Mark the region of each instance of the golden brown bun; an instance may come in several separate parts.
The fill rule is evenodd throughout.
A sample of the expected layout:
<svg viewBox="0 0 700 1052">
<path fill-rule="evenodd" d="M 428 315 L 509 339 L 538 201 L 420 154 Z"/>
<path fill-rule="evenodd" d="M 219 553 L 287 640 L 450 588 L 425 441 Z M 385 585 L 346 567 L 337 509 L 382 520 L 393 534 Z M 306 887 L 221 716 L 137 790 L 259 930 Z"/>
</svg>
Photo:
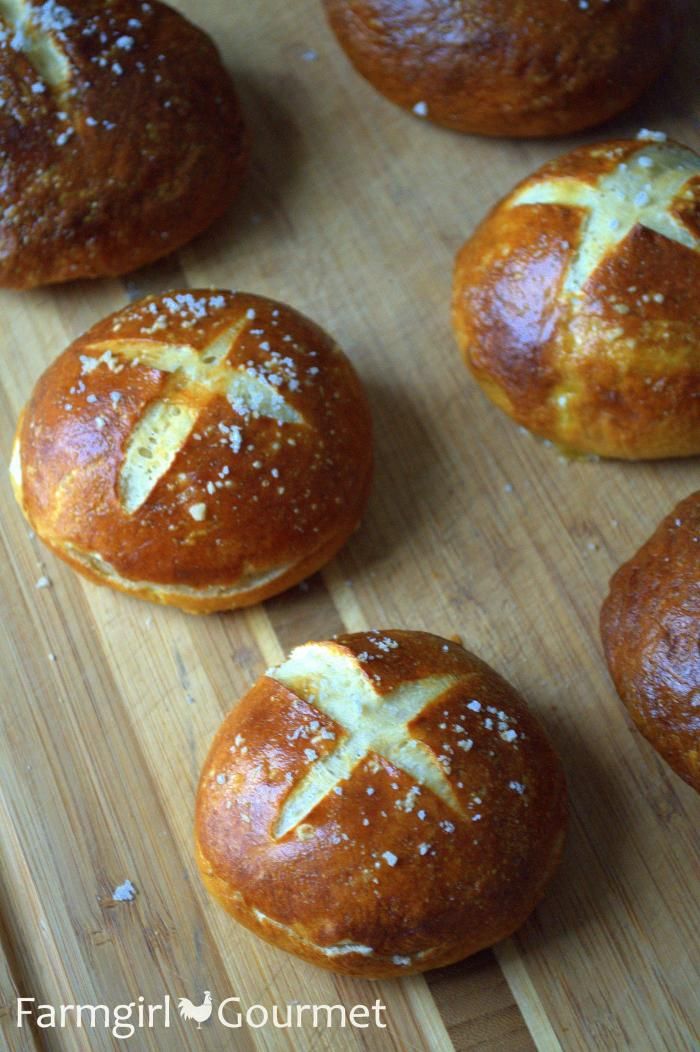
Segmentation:
<svg viewBox="0 0 700 1052">
<path fill-rule="evenodd" d="M 190 289 L 147 298 L 104 319 L 76 341 L 41 375 L 19 425 L 11 472 L 18 500 L 37 535 L 59 556 L 92 579 L 141 597 L 200 613 L 249 605 L 279 592 L 321 567 L 356 528 L 365 505 L 371 476 L 371 424 L 364 390 L 346 357 L 319 327 L 288 306 L 252 294 Z"/>
<path fill-rule="evenodd" d="M 534 908 L 560 859 L 566 822 L 565 782 L 558 758 L 520 696 L 486 664 L 454 643 L 422 632 L 372 631 L 299 646 L 280 667 L 269 670 L 240 701 L 217 733 L 202 771 L 196 807 L 197 858 L 206 887 L 238 921 L 271 943 L 324 968 L 370 978 L 409 974 L 456 961 L 512 933 Z"/>
<path fill-rule="evenodd" d="M 631 460 L 700 454 L 700 166 L 700 157 L 685 146 L 646 138 L 587 146 L 550 162 L 521 184 L 493 210 L 458 254 L 454 280 L 453 319 L 458 341 L 470 369 L 489 397 L 518 423 L 567 450 Z"/>
<path fill-rule="evenodd" d="M 449 128 L 493 136 L 528 136 L 561 135 L 601 122 L 630 105 L 655 78 L 667 60 L 687 9 L 686 0 L 590 0 L 586 3 L 571 0 L 411 0 L 323 0 L 331 26 L 354 66 L 370 83 L 393 102 Z"/>
<path fill-rule="evenodd" d="M 614 575 L 601 614 L 601 633 L 608 665 L 617 689 L 639 730 L 683 779 L 700 792 L 700 490 L 681 502 L 661 524 L 649 541 Z"/>
<path fill-rule="evenodd" d="M 22 16 L 0 22 L 0 72 L 1 76 L 0 151 L 2 158 L 3 206 L 0 218 L 0 285 L 21 289 L 70 279 L 125 273 L 169 253 L 199 233 L 227 208 L 241 181 L 247 157 L 247 139 L 233 86 L 209 37 L 159 0 L 143 3 L 138 0 L 51 0 L 31 6 L 21 3 Z"/>
</svg>

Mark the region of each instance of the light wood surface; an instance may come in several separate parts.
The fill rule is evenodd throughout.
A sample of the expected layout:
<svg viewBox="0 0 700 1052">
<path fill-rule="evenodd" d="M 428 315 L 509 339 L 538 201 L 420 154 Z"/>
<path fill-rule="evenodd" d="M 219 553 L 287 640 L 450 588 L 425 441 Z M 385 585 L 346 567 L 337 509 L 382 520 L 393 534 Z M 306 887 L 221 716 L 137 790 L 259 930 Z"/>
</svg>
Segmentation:
<svg viewBox="0 0 700 1052">
<path fill-rule="evenodd" d="M 560 1052 L 682 1052 L 698 1048 L 698 841 L 700 798 L 676 778 L 631 727 L 606 675 L 597 634 L 597 615 L 610 573 L 637 548 L 674 503 L 700 484 L 696 462 L 632 465 L 565 461 L 501 417 L 469 380 L 454 347 L 448 316 L 452 256 L 483 213 L 514 181 L 570 143 L 482 141 L 441 131 L 388 105 L 351 71 L 324 25 L 317 0 L 190 0 L 179 5 L 214 35 L 240 87 L 255 140 L 253 169 L 243 195 L 223 222 L 177 257 L 130 278 L 0 296 L 2 372 L 0 415 L 3 455 L 8 458 L 15 418 L 40 372 L 75 335 L 131 296 L 179 285 L 237 287 L 285 299 L 326 326 L 353 357 L 369 389 L 376 424 L 377 474 L 364 526 L 330 567 L 304 586 L 251 611 L 199 619 L 140 603 L 83 582 L 31 538 L 2 477 L 2 705 L 0 712 L 0 1032 L 10 1050 L 144 1049 L 479 1050 Z M 426 977 L 374 984 L 332 977 L 268 947 L 235 925 L 202 891 L 192 860 L 192 800 L 201 762 L 224 712 L 269 662 L 296 643 L 345 628 L 414 627 L 460 637 L 521 689 L 545 723 L 565 760 L 572 800 L 566 859 L 545 900 L 521 933 L 493 951 Z M 109 1003 L 187 996 L 198 1004 L 205 990 L 251 1002 L 386 1003 L 388 1030 L 226 1030 L 179 1021 L 119 1044 L 104 1031 L 16 1029 L 14 1016 L 17 993 L 47 1002 Z M 635 110 L 615 123 L 612 133 L 659 127 L 698 148 L 697 14 L 673 70 Z M 127 877 L 139 891 L 133 903 L 112 903 L 112 891 Z M 52 587 L 34 587 L 44 573 Z"/>
</svg>

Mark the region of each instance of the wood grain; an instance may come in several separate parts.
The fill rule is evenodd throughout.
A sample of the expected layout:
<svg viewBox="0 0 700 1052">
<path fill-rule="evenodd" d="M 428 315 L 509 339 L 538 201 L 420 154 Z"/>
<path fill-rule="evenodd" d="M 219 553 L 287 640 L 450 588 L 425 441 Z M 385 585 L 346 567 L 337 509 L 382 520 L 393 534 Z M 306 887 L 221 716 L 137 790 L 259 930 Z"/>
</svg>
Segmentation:
<svg viewBox="0 0 700 1052">
<path fill-rule="evenodd" d="M 0 574 L 5 605 L 0 643 L 3 703 L 0 712 L 0 1032 L 11 1050 L 113 1049 L 115 1042 L 105 1031 L 16 1029 L 14 1017 L 17 994 L 47 1002 L 114 1003 L 212 994 L 253 1002 L 387 1003 L 388 1030 L 224 1030 L 213 1022 L 199 1030 L 175 1017 L 169 1031 L 140 1031 L 132 1046 L 147 1050 L 366 1049 L 635 1052 L 698 1049 L 698 796 L 677 779 L 631 727 L 605 673 L 596 620 L 610 573 L 643 541 L 670 507 L 699 483 L 696 463 L 634 465 L 566 461 L 504 420 L 471 383 L 455 351 L 448 316 L 452 256 L 487 208 L 518 178 L 571 143 L 479 141 L 434 128 L 391 107 L 351 72 L 324 24 L 316 0 L 188 3 L 178 5 L 213 33 L 237 79 L 255 138 L 253 170 L 242 197 L 219 226 L 172 259 L 126 279 L 0 296 L 3 369 L 0 403 L 1 447 L 8 458 L 15 418 L 39 373 L 70 339 L 104 314 L 143 292 L 183 285 L 237 287 L 285 299 L 326 325 L 352 356 L 370 390 L 376 427 L 378 477 L 365 523 L 335 563 L 301 587 L 252 611 L 197 620 L 90 586 L 43 552 L 16 509 L 3 477 Z M 450 969 L 400 982 L 371 984 L 321 973 L 262 944 L 238 927 L 202 893 L 193 864 L 191 827 L 194 787 L 209 741 L 227 708 L 271 660 L 302 640 L 369 626 L 411 627 L 458 635 L 519 687 L 543 719 L 565 760 L 571 793 L 571 827 L 565 862 L 543 904 L 515 939 Z M 657 126 L 698 148 L 697 11 L 678 62 L 650 96 L 609 130 L 610 134 Z M 112 890 L 128 876 L 139 891 L 134 903 L 112 903 Z M 35 589 L 43 573 L 52 587 Z"/>
</svg>

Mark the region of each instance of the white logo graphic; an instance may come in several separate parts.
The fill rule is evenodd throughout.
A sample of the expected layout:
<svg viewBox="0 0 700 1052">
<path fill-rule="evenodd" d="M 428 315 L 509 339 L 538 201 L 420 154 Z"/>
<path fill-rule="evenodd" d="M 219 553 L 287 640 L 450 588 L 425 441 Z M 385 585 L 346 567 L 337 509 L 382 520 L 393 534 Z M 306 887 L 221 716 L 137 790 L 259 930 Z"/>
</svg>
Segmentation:
<svg viewBox="0 0 700 1052">
<path fill-rule="evenodd" d="M 147 1003 L 143 995 L 139 995 L 136 1001 L 117 1005 L 64 1003 L 57 1006 L 39 1002 L 33 997 L 17 998 L 16 1025 L 20 1030 L 29 1025 L 41 1030 L 50 1029 L 99 1030 L 108 1032 L 119 1041 L 129 1041 L 137 1032 L 161 1028 L 169 1030 L 171 1026 L 171 997 L 166 993 L 160 1003 Z M 302 1029 L 308 1026 L 326 1030 L 349 1027 L 365 1030 L 371 1026 L 386 1030 L 388 1024 L 382 1016 L 387 1007 L 377 998 L 373 1005 L 312 1004 L 295 1001 L 267 1006 L 262 1004 L 242 1005 L 240 997 L 230 996 L 220 1002 L 214 1019 L 225 1029 L 239 1029 L 246 1027 L 257 1030 L 269 1026 L 276 1029 Z M 178 998 L 179 1013 L 183 1020 L 197 1022 L 197 1030 L 214 1015 L 211 991 L 205 991 L 203 1003 L 198 1006 L 185 997 Z"/>
<path fill-rule="evenodd" d="M 186 997 L 180 997 L 178 1000 L 178 1007 L 180 1015 L 184 1020 L 193 1020 L 197 1022 L 197 1029 L 201 1029 L 201 1024 L 209 1020 L 213 1012 L 212 995 L 210 991 L 204 991 L 204 1002 L 199 1007 Z"/>
</svg>

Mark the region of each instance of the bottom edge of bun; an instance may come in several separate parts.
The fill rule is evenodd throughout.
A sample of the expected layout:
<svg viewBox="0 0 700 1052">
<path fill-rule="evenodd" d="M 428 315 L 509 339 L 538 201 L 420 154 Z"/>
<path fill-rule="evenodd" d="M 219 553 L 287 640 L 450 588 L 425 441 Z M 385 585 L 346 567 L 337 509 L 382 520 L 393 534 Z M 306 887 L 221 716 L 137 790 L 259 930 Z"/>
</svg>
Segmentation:
<svg viewBox="0 0 700 1052">
<path fill-rule="evenodd" d="M 402 953 L 399 947 L 394 954 L 378 954 L 371 946 L 348 939 L 326 946 L 311 941 L 293 927 L 273 918 L 246 902 L 242 893 L 233 889 L 213 871 L 197 837 L 196 854 L 202 882 L 211 896 L 237 923 L 274 948 L 328 971 L 371 980 L 406 977 L 460 962 L 511 937 L 526 921 L 540 901 L 558 863 L 563 836 L 555 846 L 551 867 L 534 896 L 527 910 L 514 919 L 500 925 L 483 938 L 455 938 L 421 950 Z"/>
<path fill-rule="evenodd" d="M 53 553 L 90 581 L 124 593 L 136 599 L 179 608 L 187 613 L 196 615 L 220 612 L 251 606 L 288 590 L 323 567 L 347 541 L 356 528 L 357 522 L 337 536 L 329 539 L 320 547 L 293 563 L 286 563 L 258 573 L 250 572 L 231 584 L 198 587 L 190 585 L 180 585 L 127 578 L 118 572 L 115 567 L 96 552 L 87 551 L 69 542 L 45 538 L 28 518 L 39 537 Z"/>
</svg>

